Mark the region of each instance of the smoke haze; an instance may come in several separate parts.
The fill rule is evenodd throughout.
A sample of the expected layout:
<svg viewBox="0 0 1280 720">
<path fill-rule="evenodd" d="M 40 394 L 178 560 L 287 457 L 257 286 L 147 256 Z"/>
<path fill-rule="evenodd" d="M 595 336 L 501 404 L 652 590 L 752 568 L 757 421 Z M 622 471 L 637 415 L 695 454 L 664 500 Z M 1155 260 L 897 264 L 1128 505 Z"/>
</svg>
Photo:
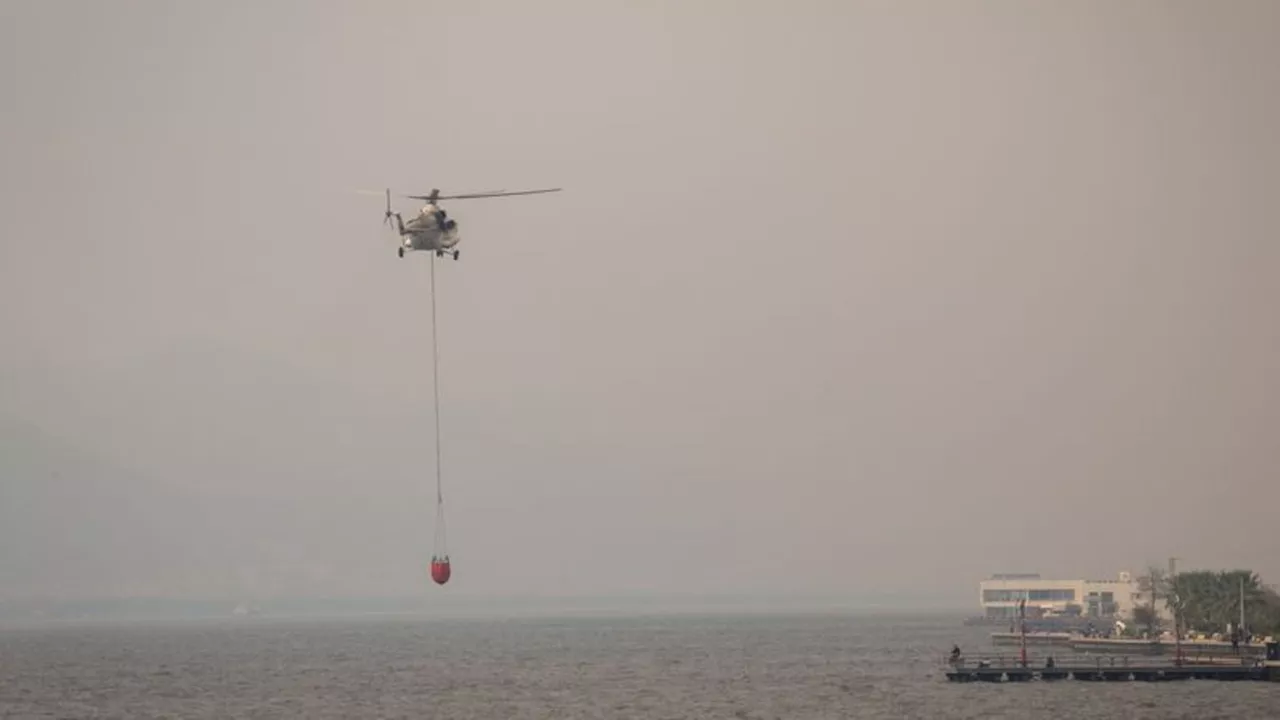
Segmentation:
<svg viewBox="0 0 1280 720">
<path fill-rule="evenodd" d="M 1280 461 L 1278 224 L 1280 5 L 1273 2 L 617 3 L 556 1 L 541 3 L 4 3 L 0 31 L 8 61 L 0 69 L 0 596 L 384 594 L 899 593 L 971 604 L 979 578 L 1003 570 L 1107 577 L 1176 555 L 1184 567 L 1245 566 L 1280 581 L 1273 531 Z M 462 234 L 460 262 L 437 262 L 446 504 L 456 579 L 444 590 L 425 587 L 434 521 L 428 255 L 397 258 L 380 199 L 353 192 L 387 186 L 407 194 L 564 186 L 562 194 L 446 203 Z"/>
</svg>

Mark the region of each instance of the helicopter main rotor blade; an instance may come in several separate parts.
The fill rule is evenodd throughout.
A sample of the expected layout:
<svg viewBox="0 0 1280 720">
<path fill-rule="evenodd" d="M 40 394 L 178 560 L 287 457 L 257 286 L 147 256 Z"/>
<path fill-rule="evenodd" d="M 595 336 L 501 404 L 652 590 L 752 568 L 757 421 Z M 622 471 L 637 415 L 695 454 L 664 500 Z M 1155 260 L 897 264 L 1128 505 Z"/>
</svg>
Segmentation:
<svg viewBox="0 0 1280 720">
<path fill-rule="evenodd" d="M 413 195 L 405 196 L 413 199 L 426 201 L 433 200 L 445 200 L 474 199 L 511 196 L 539 194 L 555 192 L 559 192 L 563 188 L 548 188 L 546 189 L 541 189 L 518 191 L 498 191 L 452 195 Z"/>
</svg>

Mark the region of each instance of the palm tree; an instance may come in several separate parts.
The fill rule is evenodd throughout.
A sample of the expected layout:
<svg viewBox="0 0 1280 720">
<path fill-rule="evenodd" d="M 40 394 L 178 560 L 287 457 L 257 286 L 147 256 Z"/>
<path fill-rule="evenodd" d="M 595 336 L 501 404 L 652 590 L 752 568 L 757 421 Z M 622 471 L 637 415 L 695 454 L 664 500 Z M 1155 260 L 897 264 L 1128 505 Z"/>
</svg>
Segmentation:
<svg viewBox="0 0 1280 720">
<path fill-rule="evenodd" d="M 1268 595 L 1256 574 L 1250 571 L 1238 570 L 1225 572 L 1199 571 L 1179 573 L 1172 581 L 1166 600 L 1185 628 L 1203 632 L 1224 632 L 1229 625 L 1239 625 L 1242 584 L 1246 611 L 1246 625 L 1256 629 L 1268 628 L 1270 621 Z"/>
<path fill-rule="evenodd" d="M 1151 567 L 1138 581 L 1141 596 L 1133 612 L 1135 625 L 1144 626 L 1149 634 L 1154 634 L 1159 624 L 1158 603 L 1162 600 L 1174 617 L 1176 628 L 1180 631 L 1192 630 L 1209 633 L 1225 632 L 1228 626 L 1234 627 L 1240 624 L 1241 591 L 1243 586 L 1246 628 L 1255 633 L 1280 633 L 1280 593 L 1262 583 L 1260 577 L 1250 570 L 1211 571 L 1205 570 L 1183 572 L 1172 575 L 1157 567 Z"/>
</svg>

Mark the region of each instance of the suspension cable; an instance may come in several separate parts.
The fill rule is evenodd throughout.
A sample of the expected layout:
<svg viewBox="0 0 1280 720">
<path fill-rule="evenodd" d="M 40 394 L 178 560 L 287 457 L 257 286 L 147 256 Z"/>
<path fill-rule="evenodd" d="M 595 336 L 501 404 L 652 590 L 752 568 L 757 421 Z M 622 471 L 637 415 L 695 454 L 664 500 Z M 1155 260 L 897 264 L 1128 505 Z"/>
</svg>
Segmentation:
<svg viewBox="0 0 1280 720">
<path fill-rule="evenodd" d="M 435 431 L 435 469 L 437 492 L 437 540 L 439 540 L 443 527 L 443 505 L 442 482 L 440 403 L 439 380 L 439 361 L 436 298 L 435 254 L 431 254 L 430 259 L 430 282 L 432 333 L 433 361 L 433 388 Z"/>
</svg>

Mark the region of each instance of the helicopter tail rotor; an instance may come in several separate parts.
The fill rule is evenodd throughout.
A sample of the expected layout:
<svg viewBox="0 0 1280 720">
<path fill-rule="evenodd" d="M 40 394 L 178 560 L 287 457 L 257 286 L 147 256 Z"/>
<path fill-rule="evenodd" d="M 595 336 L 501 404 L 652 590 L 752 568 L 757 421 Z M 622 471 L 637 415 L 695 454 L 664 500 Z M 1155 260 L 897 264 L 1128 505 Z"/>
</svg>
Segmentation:
<svg viewBox="0 0 1280 720">
<path fill-rule="evenodd" d="M 386 188 L 381 192 L 366 189 L 356 190 L 356 194 L 373 196 L 380 195 L 384 196 L 385 201 L 384 224 L 393 228 L 396 226 L 392 223 L 392 219 L 398 215 L 392 210 L 390 189 Z"/>
</svg>

